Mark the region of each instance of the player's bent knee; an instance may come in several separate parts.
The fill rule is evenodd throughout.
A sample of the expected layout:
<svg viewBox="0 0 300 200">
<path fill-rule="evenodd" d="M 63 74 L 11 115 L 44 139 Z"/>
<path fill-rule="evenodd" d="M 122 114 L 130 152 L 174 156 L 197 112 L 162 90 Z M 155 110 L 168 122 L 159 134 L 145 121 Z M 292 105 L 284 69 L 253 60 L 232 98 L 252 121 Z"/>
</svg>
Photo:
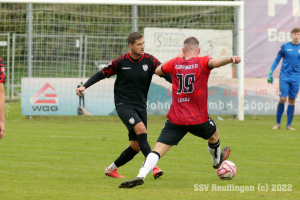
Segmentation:
<svg viewBox="0 0 300 200">
<path fill-rule="evenodd" d="M 279 103 L 280 102 L 282 104 L 286 103 L 287 97 L 280 97 Z"/>
<path fill-rule="evenodd" d="M 134 130 L 136 134 L 147 133 L 147 131 L 145 125 L 141 122 L 139 123 L 134 126 Z"/>
<path fill-rule="evenodd" d="M 131 140 L 130 143 L 131 148 L 138 152 L 140 151 L 140 148 L 137 141 L 135 141 Z"/>
<path fill-rule="evenodd" d="M 208 140 L 210 143 L 216 143 L 219 139 L 219 134 L 218 127 L 215 132 Z"/>
<path fill-rule="evenodd" d="M 295 98 L 293 98 L 289 97 L 288 102 L 289 100 L 289 105 L 295 105 Z"/>
<path fill-rule="evenodd" d="M 137 152 L 140 152 L 140 148 L 138 147 L 130 147 L 133 149 Z"/>
</svg>

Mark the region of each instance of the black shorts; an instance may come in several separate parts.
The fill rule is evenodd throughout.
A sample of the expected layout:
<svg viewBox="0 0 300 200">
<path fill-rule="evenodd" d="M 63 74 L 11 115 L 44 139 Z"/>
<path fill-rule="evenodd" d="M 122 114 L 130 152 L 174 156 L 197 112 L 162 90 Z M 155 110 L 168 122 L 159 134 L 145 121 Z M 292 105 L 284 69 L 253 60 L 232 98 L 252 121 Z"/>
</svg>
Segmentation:
<svg viewBox="0 0 300 200">
<path fill-rule="evenodd" d="M 195 125 L 177 125 L 167 120 L 163 129 L 162 130 L 157 142 L 160 142 L 164 144 L 171 145 L 177 145 L 180 141 L 186 134 L 188 132 L 198 137 L 200 137 L 206 140 L 210 138 L 216 131 L 216 125 L 213 120 L 209 118 L 209 120 L 208 121 L 201 124 Z"/>
<path fill-rule="evenodd" d="M 145 107 L 135 105 L 127 104 L 123 104 L 119 105 L 116 105 L 116 109 L 119 117 L 120 118 L 127 128 L 129 132 L 128 134 L 130 142 L 132 140 L 137 141 L 137 135 L 133 129 L 135 125 L 139 123 L 139 122 L 143 122 L 146 128 L 147 128 L 147 111 Z"/>
</svg>

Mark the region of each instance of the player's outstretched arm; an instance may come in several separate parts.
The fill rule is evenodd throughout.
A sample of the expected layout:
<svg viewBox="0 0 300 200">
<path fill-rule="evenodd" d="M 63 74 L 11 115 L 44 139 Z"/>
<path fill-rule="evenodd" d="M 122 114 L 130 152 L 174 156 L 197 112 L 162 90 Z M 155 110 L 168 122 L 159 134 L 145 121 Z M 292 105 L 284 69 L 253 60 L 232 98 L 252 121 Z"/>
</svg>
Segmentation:
<svg viewBox="0 0 300 200">
<path fill-rule="evenodd" d="M 85 89 L 85 87 L 83 86 L 80 87 L 76 89 L 76 94 L 77 96 L 82 94 L 82 93 Z"/>
<path fill-rule="evenodd" d="M 165 74 L 162 70 L 162 66 L 168 62 L 172 60 L 172 59 L 168 61 L 164 63 L 163 63 L 156 68 L 155 73 L 160 76 L 166 75 Z M 180 53 L 176 55 L 173 59 L 178 58 L 184 58 L 184 54 L 182 53 Z"/>
<path fill-rule="evenodd" d="M 76 89 L 76 94 L 79 95 L 86 89 L 92 85 L 98 82 L 103 79 L 108 78 L 113 75 L 117 73 L 117 65 L 116 58 L 116 60 L 115 60 L 111 62 L 105 67 L 100 71 L 99 71 L 93 75 L 93 76 L 88 79 L 86 83 L 82 84 L 84 85 Z"/>
<path fill-rule="evenodd" d="M 211 68 L 218 68 L 225 65 L 230 63 L 234 63 L 237 64 L 241 62 L 241 58 L 238 56 L 234 56 L 230 57 L 217 59 L 210 59 L 208 62 L 208 66 Z"/>
<path fill-rule="evenodd" d="M 162 68 L 163 64 L 160 65 L 156 68 L 155 73 L 160 76 L 161 76 L 165 75 L 162 70 Z"/>
<path fill-rule="evenodd" d="M 159 76 L 165 79 L 167 81 L 172 84 L 172 75 L 168 73 L 168 74 L 163 75 L 165 76 Z"/>
<path fill-rule="evenodd" d="M 87 83 L 82 84 L 84 85 L 76 89 L 76 95 L 81 95 L 82 92 L 89 87 L 94 84 L 100 81 L 101 80 L 106 78 L 106 77 L 103 72 L 104 71 L 100 71 L 96 73 L 85 82 Z"/>
<path fill-rule="evenodd" d="M 76 96 L 81 95 L 82 92 L 87 88 L 94 84 L 102 79 L 106 78 L 105 77 L 105 75 L 103 78 L 103 74 L 102 71 L 98 71 L 100 72 L 95 73 L 92 77 L 88 79 L 86 83 L 84 83 L 84 85 L 80 87 L 79 86 L 76 90 L 76 95 L 78 95 Z"/>
</svg>

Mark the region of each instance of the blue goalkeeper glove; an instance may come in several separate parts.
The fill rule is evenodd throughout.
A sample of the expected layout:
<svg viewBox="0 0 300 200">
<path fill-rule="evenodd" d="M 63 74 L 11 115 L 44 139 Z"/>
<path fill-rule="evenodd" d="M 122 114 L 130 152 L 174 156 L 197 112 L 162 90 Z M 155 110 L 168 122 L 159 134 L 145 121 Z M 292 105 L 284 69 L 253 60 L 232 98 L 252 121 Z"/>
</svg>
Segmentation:
<svg viewBox="0 0 300 200">
<path fill-rule="evenodd" d="M 269 83 L 273 84 L 273 76 L 272 75 L 273 71 L 271 69 L 268 73 L 268 85 Z"/>
</svg>

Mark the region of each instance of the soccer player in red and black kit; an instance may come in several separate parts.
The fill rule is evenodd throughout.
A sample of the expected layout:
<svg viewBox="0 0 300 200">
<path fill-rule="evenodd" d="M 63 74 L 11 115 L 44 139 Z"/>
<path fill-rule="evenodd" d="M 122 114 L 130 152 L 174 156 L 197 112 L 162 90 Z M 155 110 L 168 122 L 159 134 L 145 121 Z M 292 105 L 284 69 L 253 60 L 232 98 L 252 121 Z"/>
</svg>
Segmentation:
<svg viewBox="0 0 300 200">
<path fill-rule="evenodd" d="M 5 94 L 4 85 L 6 77 L 5 74 L 5 70 L 3 61 L 1 57 L 0 58 L 0 139 L 4 136 L 5 128 Z"/>
<path fill-rule="evenodd" d="M 193 37 L 189 37 L 184 42 L 183 52 L 182 57 L 173 59 L 164 64 L 160 65 L 156 70 L 156 74 L 161 75 L 168 74 L 168 73 L 172 74 L 172 105 L 167 116 L 168 119 L 165 124 L 157 141 L 155 148 L 147 157 L 136 179 L 124 182 L 118 188 L 130 188 L 143 184 L 146 176 L 157 163 L 160 158 L 167 153 L 167 152 L 173 145 L 177 145 L 182 138 L 189 132 L 198 137 L 208 140 L 208 150 L 212 157 L 213 168 L 218 169 L 223 161 L 227 159 L 231 150 L 227 145 L 220 153 L 220 144 L 218 130 L 213 120 L 209 118 L 207 108 L 207 86 L 208 78 L 212 69 L 220 67 L 230 63 L 240 63 L 241 57 L 233 56 L 229 58 L 213 59 L 209 56 L 202 57 L 198 57 L 200 52 L 199 41 Z"/>
<path fill-rule="evenodd" d="M 76 94 L 79 95 L 87 88 L 99 81 L 105 78 L 108 78 L 116 73 L 117 76 L 114 87 L 114 99 L 116 108 L 118 115 L 129 131 L 129 136 L 130 146 L 126 148 L 114 162 L 105 169 L 105 174 L 115 178 L 125 178 L 117 173 L 117 168 L 122 166 L 131 160 L 141 150 L 145 157 L 152 151 L 147 140 L 147 104 L 146 104 L 148 92 L 153 75 L 156 69 L 161 63 L 153 56 L 144 52 L 144 41 L 143 36 L 135 32 L 128 35 L 128 44 L 130 48 L 130 52 L 127 53 L 109 63 L 103 70 L 98 72 L 89 79 L 83 86 L 76 89 Z M 153 175 L 155 179 L 163 175 L 163 171 L 156 166 L 153 169 Z M 162 77 L 171 83 L 172 79 L 171 75 L 163 75 Z"/>
</svg>

